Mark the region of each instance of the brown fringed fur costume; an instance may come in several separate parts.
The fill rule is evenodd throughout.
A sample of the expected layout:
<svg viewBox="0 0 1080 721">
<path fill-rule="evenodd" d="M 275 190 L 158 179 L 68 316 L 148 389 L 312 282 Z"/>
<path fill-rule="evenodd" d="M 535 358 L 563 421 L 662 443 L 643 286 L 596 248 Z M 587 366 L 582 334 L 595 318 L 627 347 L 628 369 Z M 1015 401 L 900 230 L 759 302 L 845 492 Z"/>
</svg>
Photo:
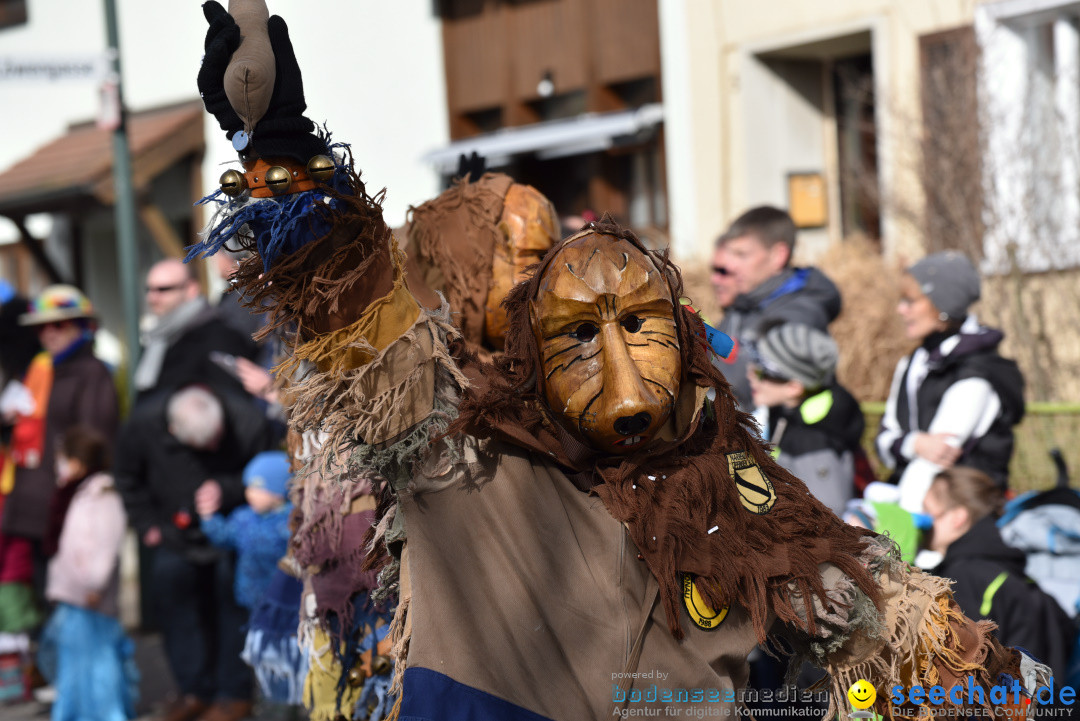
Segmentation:
<svg viewBox="0 0 1080 721">
<path fill-rule="evenodd" d="M 443 292 L 458 319 L 458 327 L 470 343 L 480 345 L 483 340 L 486 302 L 490 286 L 494 248 L 500 240 L 499 219 L 503 211 L 504 199 L 514 180 L 503 174 L 487 173 L 472 183 L 467 175 L 437 197 L 411 209 L 408 230 L 411 253 L 415 252 L 426 285 L 434 290 Z"/>
</svg>

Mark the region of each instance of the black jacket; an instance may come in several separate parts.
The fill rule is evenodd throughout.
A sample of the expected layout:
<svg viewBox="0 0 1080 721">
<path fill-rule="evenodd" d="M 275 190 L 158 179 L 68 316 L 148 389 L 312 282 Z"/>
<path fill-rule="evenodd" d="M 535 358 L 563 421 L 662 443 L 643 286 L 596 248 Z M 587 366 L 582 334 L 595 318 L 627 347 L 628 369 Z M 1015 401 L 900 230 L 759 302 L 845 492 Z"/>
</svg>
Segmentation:
<svg viewBox="0 0 1080 721">
<path fill-rule="evenodd" d="M 748 360 L 745 347 L 757 340 L 761 328 L 764 324 L 777 321 L 800 323 L 825 331 L 828 325 L 840 314 L 841 298 L 836 285 L 817 269 L 811 268 L 789 268 L 765 282 L 749 293 L 738 296 L 732 306 L 726 311 L 718 329 L 735 340 L 736 346 L 728 361 L 719 365 L 743 409 L 753 408 L 749 382 L 746 376 Z"/>
<path fill-rule="evenodd" d="M 193 560 L 210 559 L 214 553 L 200 529 L 194 506 L 194 492 L 205 480 L 214 479 L 221 485 L 223 495 L 221 513 L 226 514 L 244 501 L 243 469 L 252 456 L 273 446 L 273 438 L 264 415 L 246 393 L 227 388 L 214 391 L 222 402 L 225 414 L 225 434 L 216 451 L 197 451 L 179 443 L 167 430 L 166 409 L 171 390 L 163 390 L 142 396 L 119 434 L 115 463 L 115 483 L 123 498 L 130 522 L 141 538 L 149 529 L 156 526 L 161 530 L 164 545 L 183 553 Z M 186 514 L 191 523 L 186 529 L 177 521 L 177 512 Z"/>
<path fill-rule="evenodd" d="M 166 351 L 156 386 L 140 394 L 137 404 L 142 402 L 142 397 L 160 390 L 174 389 L 194 383 L 206 383 L 215 387 L 243 388 L 238 380 L 211 360 L 211 352 L 218 352 L 255 360 L 257 353 L 256 345 L 250 336 L 246 336 L 226 323 L 213 308 L 207 308 L 205 312 L 199 315 L 169 347 Z"/>
<path fill-rule="evenodd" d="M 998 348 L 1004 335 L 996 329 L 981 327 L 977 333 L 961 333 L 958 344 L 945 356 L 939 351 L 943 338 L 929 339 L 930 352 L 927 375 L 916 392 L 918 428 L 911 428 L 908 396 L 905 390 L 910 366 L 904 371 L 896 398 L 896 420 L 904 434 L 914 431 L 926 431 L 937 412 L 944 394 L 954 384 L 967 378 L 982 378 L 989 382 L 1001 401 L 1001 410 L 985 435 L 968 439 L 956 464 L 977 468 L 990 476 L 1003 486 L 1007 485 L 1009 463 L 1013 453 L 1014 437 L 1013 428 L 1024 415 L 1024 380 L 1015 362 L 999 355 Z M 893 454 L 898 461 L 892 477 L 894 482 L 900 479 L 909 461 L 899 451 L 902 435 Z"/>
<path fill-rule="evenodd" d="M 1066 666 L 1075 636 L 1075 627 L 1056 601 L 1040 589 L 1024 572 L 1026 558 L 1022 551 L 1007 546 L 1002 539 L 993 518 L 987 517 L 978 522 L 962 537 L 950 545 L 942 562 L 932 571 L 935 575 L 954 579 L 954 596 L 965 615 L 975 619 L 988 618 L 998 624 L 997 636 L 1004 645 L 1021 647 L 1052 668 L 1055 678 L 1063 679 L 1066 675 Z"/>
<path fill-rule="evenodd" d="M 779 450 L 777 461 L 794 475 L 804 481 L 813 495 L 839 515 L 855 493 L 855 461 L 865 426 L 864 416 L 857 402 L 845 388 L 834 382 L 829 386 L 805 401 L 797 409 L 778 406 L 769 409 L 769 437 Z"/>
</svg>

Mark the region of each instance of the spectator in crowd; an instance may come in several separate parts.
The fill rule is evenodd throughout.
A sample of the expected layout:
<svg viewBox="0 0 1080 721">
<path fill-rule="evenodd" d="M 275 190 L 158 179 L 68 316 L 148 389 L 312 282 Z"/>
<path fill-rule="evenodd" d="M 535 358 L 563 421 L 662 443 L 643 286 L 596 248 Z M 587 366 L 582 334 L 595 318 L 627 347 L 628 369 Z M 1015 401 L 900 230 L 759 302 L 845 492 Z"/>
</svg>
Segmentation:
<svg viewBox="0 0 1080 721">
<path fill-rule="evenodd" d="M 193 268 L 176 259 L 157 262 L 147 274 L 146 301 L 149 327 L 143 333 L 143 353 L 135 373 L 135 389 L 141 394 L 160 387 L 176 388 L 189 383 L 203 382 L 238 385 L 235 376 L 212 361 L 211 354 L 215 353 L 254 358 L 257 350 L 252 339 L 229 325 L 208 303 L 202 295 Z"/>
<path fill-rule="evenodd" d="M 243 476 L 246 504 L 235 509 L 226 517 L 219 513 L 218 499 L 209 495 L 200 498 L 199 512 L 204 532 L 215 546 L 237 553 L 236 600 L 252 614 L 243 655 L 244 660 L 253 667 L 264 698 L 276 704 L 299 705 L 303 700 L 303 683 L 307 668 L 307 661 L 298 644 L 296 619 L 299 615 L 302 586 L 297 579 L 285 575 L 278 565 L 288 549 L 290 515 L 293 507 L 286 499 L 292 477 L 288 453 L 281 451 L 267 451 L 257 455 L 245 467 Z"/>
<path fill-rule="evenodd" d="M 854 494 L 855 462 L 865 424 L 864 418 L 857 402 L 845 388 L 837 383 L 835 374 L 838 352 L 836 344 L 826 332 L 802 324 L 779 323 L 765 329 L 751 350 L 748 376 L 754 402 L 760 409 L 759 419 L 769 441 L 778 449 L 777 462 L 803 480 L 812 494 L 839 515 Z"/>
<path fill-rule="evenodd" d="M 725 246 L 717 244 L 714 251 L 711 269 L 711 279 L 717 304 L 725 313 L 734 303 L 738 295 L 735 285 L 734 277 L 728 270 L 725 264 L 726 255 Z"/>
<path fill-rule="evenodd" d="M 214 266 L 220 278 L 225 281 L 227 285 L 216 306 L 217 313 L 223 322 L 246 338 L 250 338 L 264 326 L 263 314 L 254 311 L 245 305 L 244 297 L 232 286 L 232 278 L 242 257 L 229 252 L 220 252 L 213 257 Z"/>
<path fill-rule="evenodd" d="M 775 320 L 800 323 L 822 330 L 840 313 L 841 301 L 837 287 L 815 267 L 795 268 L 790 265 L 796 238 L 795 224 L 785 211 L 772 207 L 763 206 L 750 209 L 734 221 L 725 233 L 717 240 L 713 263 L 713 283 L 722 306 L 731 290 L 737 293 L 718 328 L 736 341 L 736 349 L 721 367 L 743 409 L 752 408 L 752 399 L 746 374 L 747 358 L 739 349 L 757 340 L 763 323 Z"/>
<path fill-rule="evenodd" d="M 996 634 L 1003 644 L 1023 648 L 1051 667 L 1055 678 L 1065 679 L 1067 663 L 1076 633 L 1073 624 L 1056 601 L 1025 575 L 1025 553 L 1005 545 L 995 523 L 1004 506 L 1004 492 L 1000 485 L 984 473 L 973 468 L 956 466 L 937 473 L 924 500 L 925 511 L 933 522 L 927 545 L 944 558 L 931 572 L 954 580 L 953 593 L 962 611 L 971 618 L 986 618 L 997 623 Z"/>
<path fill-rule="evenodd" d="M 898 500 L 902 508 L 913 513 L 921 512 L 924 497 L 937 473 L 956 464 L 974 467 L 986 473 L 1003 488 L 1007 485 L 1008 468 L 1013 449 L 1013 426 L 1019 422 L 1024 412 L 1023 379 L 1014 361 L 1002 358 L 997 350 L 1004 336 L 1000 331 L 980 325 L 968 308 L 980 297 L 980 278 L 971 262 L 961 253 L 951 251 L 929 255 L 909 268 L 901 280 L 901 298 L 898 308 L 908 338 L 919 343 L 918 349 L 898 362 L 876 442 L 879 457 L 892 471 L 891 481 L 899 484 Z"/>
<path fill-rule="evenodd" d="M 19 317 L 25 313 L 29 303 L 28 299 L 18 294 L 8 282 L 0 279 L 0 390 L 6 387 L 8 383 L 21 381 L 35 356 L 42 351 L 34 328 L 19 324 Z"/>
<path fill-rule="evenodd" d="M 93 355 L 95 324 L 93 306 L 83 293 L 72 286 L 54 285 L 45 289 L 19 319 L 22 324 L 34 328 L 51 364 L 51 374 L 44 365 L 36 370 L 29 399 L 34 408 L 26 414 L 20 430 L 25 436 L 18 439 L 14 485 L 5 499 L 0 530 L 6 535 L 31 539 L 35 553 L 35 585 L 39 592 L 44 590 L 45 566 L 41 543 L 46 530 L 50 501 L 56 488 L 55 463 L 57 442 L 73 425 L 87 425 L 98 429 L 111 445 L 118 422 L 118 399 L 109 369 Z"/>
<path fill-rule="evenodd" d="M 18 294 L 10 284 L 0 278 L 0 515 L 6 495 L 13 489 L 17 458 L 22 458 L 23 440 L 27 438 L 41 439 L 48 384 L 51 379 L 51 361 L 42 350 L 34 328 L 18 324 L 19 317 L 26 312 L 29 301 Z M 30 633 L 41 621 L 33 589 L 33 553 L 31 540 L 24 537 L 6 535 L 0 531 L 0 704 L 22 698 L 28 694 L 26 675 L 22 671 L 29 662 Z M 43 389 L 37 394 L 42 400 L 36 403 L 33 388 Z"/>
<path fill-rule="evenodd" d="M 133 672 L 133 648 L 118 620 L 119 556 L 127 526 L 123 504 L 107 471 L 110 463 L 106 438 L 88 426 L 74 426 L 65 434 L 57 454 L 57 490 L 51 506 L 45 545 L 50 557 L 46 598 L 57 605 L 42 636 L 42 666 L 56 689 L 51 721 L 114 721 L 133 718 L 137 678 Z"/>
<path fill-rule="evenodd" d="M 236 600 L 247 609 L 252 610 L 263 596 L 279 560 L 286 555 L 289 535 L 288 521 L 292 506 L 287 500 L 287 488 L 291 479 L 290 460 L 284 451 L 265 451 L 255 456 L 244 468 L 243 477 L 245 504 L 237 507 L 226 517 L 220 513 L 220 494 L 207 493 L 196 499 L 203 530 L 213 545 L 236 552 L 237 562 L 235 589 Z"/>
<path fill-rule="evenodd" d="M 200 527 L 196 510 L 206 498 L 215 498 L 222 513 L 229 513 L 244 501 L 243 470 L 249 460 L 269 446 L 267 422 L 246 393 L 231 384 L 214 390 L 206 386 L 188 386 L 174 392 L 159 391 L 141 398 L 120 436 L 115 467 L 117 485 L 123 495 L 129 518 L 144 545 L 154 549 L 149 585 L 160 613 L 166 655 L 182 695 L 164 714 L 165 721 L 189 721 L 199 716 L 206 721 L 230 721 L 247 715 L 251 709 L 251 674 L 240 658 L 246 614 L 233 595 L 234 554 L 213 548 Z"/>
</svg>

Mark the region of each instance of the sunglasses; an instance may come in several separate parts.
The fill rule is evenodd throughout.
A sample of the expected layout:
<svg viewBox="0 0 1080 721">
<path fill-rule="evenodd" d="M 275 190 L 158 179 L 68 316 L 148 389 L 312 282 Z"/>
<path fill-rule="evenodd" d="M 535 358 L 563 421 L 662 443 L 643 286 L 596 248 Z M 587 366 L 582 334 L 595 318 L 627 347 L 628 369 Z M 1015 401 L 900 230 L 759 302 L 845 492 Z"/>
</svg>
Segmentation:
<svg viewBox="0 0 1080 721">
<path fill-rule="evenodd" d="M 755 366 L 752 370 L 755 377 L 760 381 L 770 382 L 780 384 L 786 383 L 793 379 L 787 377 L 770 371 L 760 366 Z"/>
<path fill-rule="evenodd" d="M 182 289 L 185 285 L 184 283 L 166 286 L 146 286 L 146 294 L 157 293 L 164 293 L 176 291 Z"/>
<path fill-rule="evenodd" d="M 39 332 L 49 329 L 60 329 L 72 322 L 68 320 L 62 321 L 54 321 L 45 323 L 37 324 L 35 329 Z"/>
<path fill-rule="evenodd" d="M 721 275 L 722 276 L 726 276 L 730 274 L 729 270 L 725 267 L 717 265 L 713 265 L 711 268 L 713 274 Z"/>
</svg>

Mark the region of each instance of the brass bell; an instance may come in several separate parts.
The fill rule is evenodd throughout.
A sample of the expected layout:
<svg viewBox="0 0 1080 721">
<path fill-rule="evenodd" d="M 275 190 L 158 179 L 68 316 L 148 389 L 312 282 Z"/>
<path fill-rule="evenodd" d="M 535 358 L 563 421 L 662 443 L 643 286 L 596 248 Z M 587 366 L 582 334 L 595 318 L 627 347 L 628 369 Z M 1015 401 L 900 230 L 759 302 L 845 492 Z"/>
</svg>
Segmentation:
<svg viewBox="0 0 1080 721">
<path fill-rule="evenodd" d="M 362 686 L 366 679 L 366 673 L 359 667 L 354 667 L 348 672 L 347 681 L 350 687 L 356 688 Z"/>
<path fill-rule="evenodd" d="M 273 166 L 266 171 L 265 176 L 265 183 L 274 195 L 280 195 L 286 193 L 289 189 L 291 185 L 292 179 L 290 172 L 285 168 L 281 166 Z"/>
<path fill-rule="evenodd" d="M 324 183 L 328 181 L 333 177 L 335 170 L 334 161 L 326 155 L 318 155 L 311 158 L 308 162 L 306 168 L 309 177 L 316 182 L 320 183 Z"/>
<path fill-rule="evenodd" d="M 245 176 L 236 170 L 231 169 L 222 174 L 219 180 L 220 187 L 223 193 L 230 197 L 236 197 L 243 193 L 247 186 Z"/>
<path fill-rule="evenodd" d="M 377 654 L 372 658 L 371 667 L 373 675 L 380 675 L 380 676 L 389 674 L 392 668 L 392 664 L 389 658 L 384 655 Z"/>
</svg>

